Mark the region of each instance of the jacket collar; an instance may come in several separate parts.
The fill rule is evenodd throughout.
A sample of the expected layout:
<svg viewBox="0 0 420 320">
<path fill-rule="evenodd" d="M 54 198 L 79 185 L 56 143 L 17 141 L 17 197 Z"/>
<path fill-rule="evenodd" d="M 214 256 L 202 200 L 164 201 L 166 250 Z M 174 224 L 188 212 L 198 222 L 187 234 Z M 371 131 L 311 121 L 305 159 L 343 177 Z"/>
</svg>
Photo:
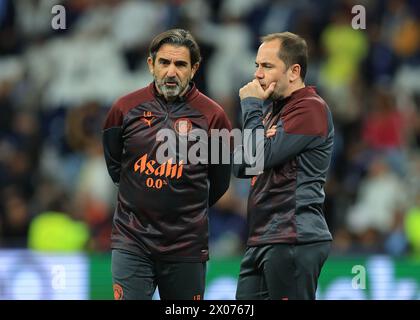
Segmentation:
<svg viewBox="0 0 420 320">
<path fill-rule="evenodd" d="M 273 107 L 276 108 L 280 107 L 281 108 L 285 105 L 290 102 L 301 98 L 309 94 L 316 94 L 316 87 L 314 86 L 306 86 L 297 90 L 293 91 L 291 95 L 285 98 L 280 99 L 273 101 Z"/>
</svg>

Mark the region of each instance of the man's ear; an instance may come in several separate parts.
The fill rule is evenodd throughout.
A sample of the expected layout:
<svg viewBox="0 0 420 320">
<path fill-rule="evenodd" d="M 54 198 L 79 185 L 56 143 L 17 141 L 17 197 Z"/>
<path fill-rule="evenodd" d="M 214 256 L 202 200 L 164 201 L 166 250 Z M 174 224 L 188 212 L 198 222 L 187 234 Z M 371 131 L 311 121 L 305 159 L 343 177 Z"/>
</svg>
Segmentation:
<svg viewBox="0 0 420 320">
<path fill-rule="evenodd" d="M 153 75 L 154 68 L 153 65 L 153 61 L 152 57 L 149 56 L 147 59 L 148 67 L 151 74 Z"/>
<path fill-rule="evenodd" d="M 193 78 L 199 67 L 199 62 L 195 63 L 192 67 L 191 79 L 193 79 Z"/>
<path fill-rule="evenodd" d="M 299 78 L 300 78 L 301 68 L 302 67 L 298 64 L 294 64 L 290 67 L 289 72 L 290 70 L 289 76 L 290 82 L 293 82 Z"/>
</svg>

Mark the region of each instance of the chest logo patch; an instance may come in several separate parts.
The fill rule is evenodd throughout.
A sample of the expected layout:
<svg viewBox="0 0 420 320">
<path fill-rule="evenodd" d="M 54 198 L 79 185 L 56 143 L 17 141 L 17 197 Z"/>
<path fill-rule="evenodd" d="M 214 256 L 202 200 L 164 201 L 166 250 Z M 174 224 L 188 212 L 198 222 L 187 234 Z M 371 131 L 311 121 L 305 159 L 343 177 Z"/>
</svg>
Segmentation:
<svg viewBox="0 0 420 320">
<path fill-rule="evenodd" d="M 191 121 L 187 118 L 180 118 L 176 120 L 174 124 L 174 128 L 177 133 L 182 136 L 188 135 L 188 134 L 192 129 L 192 125 Z"/>
<path fill-rule="evenodd" d="M 153 116 L 153 115 L 151 111 L 144 111 L 143 114 L 144 115 L 140 117 L 140 121 L 144 122 L 148 127 L 151 127 L 152 125 L 152 121 L 157 117 Z"/>
</svg>

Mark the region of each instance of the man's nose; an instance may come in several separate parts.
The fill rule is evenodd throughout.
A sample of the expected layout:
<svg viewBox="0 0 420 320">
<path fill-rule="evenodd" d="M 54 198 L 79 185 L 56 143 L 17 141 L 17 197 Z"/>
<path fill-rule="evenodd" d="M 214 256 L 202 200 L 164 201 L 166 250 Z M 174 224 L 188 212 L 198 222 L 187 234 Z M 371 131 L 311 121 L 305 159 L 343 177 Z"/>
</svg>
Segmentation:
<svg viewBox="0 0 420 320">
<path fill-rule="evenodd" d="M 264 78 L 264 74 L 261 69 L 262 68 L 258 67 L 255 72 L 254 74 L 255 78 L 259 79 L 263 79 Z"/>
<path fill-rule="evenodd" d="M 176 75 L 176 66 L 174 64 L 170 64 L 168 68 L 167 76 L 170 77 L 175 77 Z"/>
</svg>

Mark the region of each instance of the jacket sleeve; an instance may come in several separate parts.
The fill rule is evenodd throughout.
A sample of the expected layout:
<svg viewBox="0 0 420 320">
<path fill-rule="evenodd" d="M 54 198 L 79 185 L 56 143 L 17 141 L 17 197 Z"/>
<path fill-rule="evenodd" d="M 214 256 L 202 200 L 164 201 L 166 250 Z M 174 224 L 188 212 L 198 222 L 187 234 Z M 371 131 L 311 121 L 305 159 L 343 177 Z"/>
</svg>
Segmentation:
<svg viewBox="0 0 420 320">
<path fill-rule="evenodd" d="M 214 135 L 210 132 L 209 150 L 210 150 L 208 173 L 208 177 L 210 186 L 209 191 L 209 206 L 213 205 L 222 197 L 229 187 L 231 175 L 231 148 L 230 133 L 232 128 L 229 120 L 224 112 L 218 115 L 216 121 L 210 128 L 221 130 L 221 135 Z M 211 153 L 215 151 L 212 146 L 218 146 L 219 154 L 217 161 L 212 161 L 212 155 Z"/>
<path fill-rule="evenodd" d="M 262 122 L 262 107 L 263 101 L 256 98 L 246 98 L 241 102 L 243 117 L 243 129 L 248 131 L 250 134 L 243 133 L 243 145 L 236 152 L 243 152 L 244 161 L 239 165 L 234 168 L 234 174 L 239 177 L 248 177 L 244 172 L 246 167 L 252 165 L 259 165 L 263 170 L 282 165 L 302 152 L 309 148 L 313 148 L 325 141 L 328 129 L 327 117 L 322 106 L 305 103 L 298 103 L 282 115 L 280 119 L 276 124 L 276 131 L 275 135 L 269 138 L 256 136 L 257 129 L 264 130 Z"/>
<path fill-rule="evenodd" d="M 108 114 L 103 127 L 102 136 L 102 140 L 105 160 L 108 172 L 111 178 L 115 184 L 119 184 L 121 168 L 121 160 L 123 147 L 122 134 L 122 126 L 123 116 L 121 111 L 115 103 Z"/>
</svg>

